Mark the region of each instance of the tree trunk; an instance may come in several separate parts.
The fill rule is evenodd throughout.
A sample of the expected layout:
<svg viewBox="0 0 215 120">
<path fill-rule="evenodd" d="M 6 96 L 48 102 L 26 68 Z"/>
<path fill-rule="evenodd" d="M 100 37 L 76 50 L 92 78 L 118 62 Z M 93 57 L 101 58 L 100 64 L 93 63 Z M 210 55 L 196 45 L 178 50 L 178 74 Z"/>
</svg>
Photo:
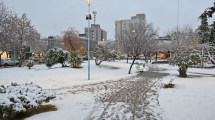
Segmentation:
<svg viewBox="0 0 215 120">
<path fill-rule="evenodd" d="M 95 63 L 98 67 L 98 59 L 96 57 L 95 62 Z"/>
<path fill-rule="evenodd" d="M 145 61 L 147 61 L 147 57 L 145 53 L 144 55 L 145 59 Z"/>
<path fill-rule="evenodd" d="M 186 71 L 187 73 L 187 69 L 188 67 L 186 65 L 182 64 L 179 68 L 178 72 L 179 70 L 179 77 L 181 77 L 186 78 L 187 76 Z"/>
<path fill-rule="evenodd" d="M 22 65 L 22 55 L 19 55 L 19 67 L 23 66 Z"/>
<path fill-rule="evenodd" d="M 127 55 L 127 65 L 128 63 L 129 55 L 128 57 Z"/>
<path fill-rule="evenodd" d="M 0 66 L 2 66 L 1 63 L 1 58 L 2 54 L 0 54 Z"/>
<path fill-rule="evenodd" d="M 23 59 L 22 60 L 23 55 L 21 50 L 20 49 L 19 53 L 18 57 L 19 55 L 18 61 L 19 59 L 19 67 L 23 66 L 22 65 Z"/>
<path fill-rule="evenodd" d="M 23 66 L 22 65 L 22 59 L 20 57 L 19 62 L 19 67 Z"/>
<path fill-rule="evenodd" d="M 95 63 L 98 67 L 102 62 L 104 60 L 98 60 L 96 57 L 95 62 Z"/>
<path fill-rule="evenodd" d="M 134 63 L 136 59 L 136 56 L 134 56 L 132 63 L 130 66 L 130 68 L 128 74 L 131 74 L 131 70 Z"/>
<path fill-rule="evenodd" d="M 158 53 L 156 52 L 155 62 L 156 60 L 157 62 L 157 59 Z"/>
</svg>

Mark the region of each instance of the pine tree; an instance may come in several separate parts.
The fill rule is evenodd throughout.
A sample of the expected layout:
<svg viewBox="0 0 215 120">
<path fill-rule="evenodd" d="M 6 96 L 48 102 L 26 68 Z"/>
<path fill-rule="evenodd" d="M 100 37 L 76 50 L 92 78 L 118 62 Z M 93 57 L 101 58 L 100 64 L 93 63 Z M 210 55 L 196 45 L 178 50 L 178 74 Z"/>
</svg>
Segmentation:
<svg viewBox="0 0 215 120">
<path fill-rule="evenodd" d="M 199 17 L 201 20 L 201 25 L 199 27 L 200 32 L 199 33 L 200 38 L 202 43 L 209 43 L 207 42 L 214 43 L 215 41 L 215 20 L 209 27 L 208 22 L 208 18 L 212 18 L 213 16 L 214 11 L 215 13 L 215 1 L 213 6 L 206 9 L 203 14 L 202 13 L 200 17 Z"/>
<path fill-rule="evenodd" d="M 208 21 L 207 17 L 207 13 L 205 11 L 200 17 L 201 21 L 201 25 L 199 27 L 200 32 L 198 33 L 200 37 L 201 41 L 201 43 L 205 43 L 209 42 L 209 36 L 210 38 L 209 32 L 210 34 L 209 29 L 208 23 L 207 19 Z"/>
<path fill-rule="evenodd" d="M 66 66 L 65 62 L 68 58 L 68 52 L 63 50 L 64 49 L 58 48 L 54 48 L 50 49 L 47 53 L 45 59 L 46 57 L 45 62 L 45 63 L 47 67 L 52 67 L 54 64 L 61 63 L 63 68 L 64 67 Z"/>
<path fill-rule="evenodd" d="M 211 26 L 210 35 L 209 43 L 210 42 L 211 43 L 215 43 L 215 20 Z"/>
</svg>

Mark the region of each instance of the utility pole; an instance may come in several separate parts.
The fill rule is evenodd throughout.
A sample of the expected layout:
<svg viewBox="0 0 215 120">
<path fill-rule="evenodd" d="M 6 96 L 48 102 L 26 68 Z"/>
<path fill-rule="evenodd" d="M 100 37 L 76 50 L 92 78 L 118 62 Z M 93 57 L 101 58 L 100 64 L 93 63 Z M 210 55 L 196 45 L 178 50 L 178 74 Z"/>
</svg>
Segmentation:
<svg viewBox="0 0 215 120">
<path fill-rule="evenodd" d="M 93 11 L 94 19 L 94 26 L 96 22 L 96 17 L 97 11 Z"/>
</svg>

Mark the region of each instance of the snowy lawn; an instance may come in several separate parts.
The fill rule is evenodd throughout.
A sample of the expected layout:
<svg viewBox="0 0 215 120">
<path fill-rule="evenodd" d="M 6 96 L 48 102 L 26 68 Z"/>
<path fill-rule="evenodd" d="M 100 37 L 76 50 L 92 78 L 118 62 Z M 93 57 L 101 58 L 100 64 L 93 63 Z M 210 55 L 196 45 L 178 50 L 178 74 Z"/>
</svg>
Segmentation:
<svg viewBox="0 0 215 120">
<path fill-rule="evenodd" d="M 38 85 L 45 89 L 55 89 L 65 87 L 70 87 L 74 85 L 78 85 L 85 84 L 100 82 L 110 80 L 118 80 L 118 79 L 135 75 L 135 66 L 131 75 L 127 74 L 129 69 L 130 64 L 126 64 L 125 61 L 111 62 L 102 62 L 101 67 L 95 66 L 95 65 L 94 61 L 91 61 L 91 80 L 88 80 L 88 71 L 87 62 L 85 61 L 82 65 L 83 68 L 78 69 L 67 67 L 62 68 L 60 64 L 54 65 L 51 69 L 47 68 L 44 64 L 38 65 L 36 65 L 29 70 L 27 67 L 23 67 L 7 68 L 0 69 L 0 84 L 7 85 L 8 85 L 13 82 L 15 82 L 19 84 L 33 82 L 33 83 Z"/>
<path fill-rule="evenodd" d="M 214 120 L 215 118 L 215 114 L 214 110 L 215 106 L 215 95 L 214 97 L 215 89 L 214 90 L 215 82 L 215 77 L 212 75 L 215 75 L 215 69 L 188 68 L 188 78 L 180 78 L 176 77 L 172 84 L 175 84 L 175 88 L 165 89 L 160 90 L 160 94 L 159 98 L 160 104 L 164 111 L 164 120 Z M 167 69 L 169 70 L 165 71 L 171 75 L 166 77 L 166 80 L 170 79 L 173 76 L 177 76 L 178 74 L 177 67 L 170 67 L 167 65 L 158 65 Z"/>
</svg>

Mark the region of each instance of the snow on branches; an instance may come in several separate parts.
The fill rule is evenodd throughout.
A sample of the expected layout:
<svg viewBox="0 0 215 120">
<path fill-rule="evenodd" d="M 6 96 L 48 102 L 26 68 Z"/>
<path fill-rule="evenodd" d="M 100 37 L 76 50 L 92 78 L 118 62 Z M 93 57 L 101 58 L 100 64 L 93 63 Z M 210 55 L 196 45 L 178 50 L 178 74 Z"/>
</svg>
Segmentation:
<svg viewBox="0 0 215 120">
<path fill-rule="evenodd" d="M 9 86 L 5 87 L 6 86 L 1 86 L 0 89 L 0 116 L 4 117 L 2 118 L 14 117 L 17 113 L 21 113 L 31 108 L 35 108 L 37 107 L 44 102 L 47 102 L 52 99 L 56 97 L 55 93 L 49 90 L 45 90 L 38 86 L 31 83 L 29 84 L 24 84 L 20 85 L 15 83 L 13 83 Z"/>
<path fill-rule="evenodd" d="M 65 62 L 68 58 L 68 52 L 64 50 L 61 48 L 53 48 L 49 50 L 46 55 L 45 59 L 45 63 L 47 67 L 52 67 L 54 64 L 61 63 L 63 68 L 64 67 L 66 66 Z"/>
</svg>

